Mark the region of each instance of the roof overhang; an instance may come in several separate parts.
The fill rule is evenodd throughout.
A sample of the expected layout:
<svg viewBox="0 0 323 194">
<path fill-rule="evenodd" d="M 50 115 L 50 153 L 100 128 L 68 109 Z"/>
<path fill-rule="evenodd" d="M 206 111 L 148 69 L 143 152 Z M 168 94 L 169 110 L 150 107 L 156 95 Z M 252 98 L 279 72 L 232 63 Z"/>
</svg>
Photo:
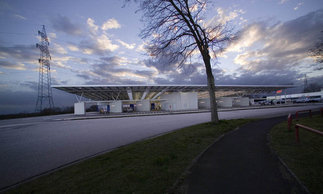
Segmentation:
<svg viewBox="0 0 323 194">
<path fill-rule="evenodd" d="M 52 85 L 52 89 L 53 88 L 60 90 L 73 94 L 84 97 L 91 100 L 95 101 L 124 100 L 130 100 L 134 101 L 146 99 L 156 99 L 163 94 L 169 92 L 193 92 L 206 93 L 208 89 L 207 85 L 167 85 L 162 85 Z M 237 93 L 247 94 L 247 93 L 251 94 L 276 91 L 283 89 L 296 87 L 292 85 L 216 85 L 215 88 L 218 94 L 231 95 Z"/>
</svg>

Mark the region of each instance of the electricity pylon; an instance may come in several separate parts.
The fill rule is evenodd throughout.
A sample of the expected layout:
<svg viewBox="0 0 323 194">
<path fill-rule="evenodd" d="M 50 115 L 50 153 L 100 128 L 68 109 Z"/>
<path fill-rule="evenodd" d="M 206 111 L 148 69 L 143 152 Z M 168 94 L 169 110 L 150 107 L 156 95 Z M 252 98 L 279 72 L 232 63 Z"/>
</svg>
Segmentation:
<svg viewBox="0 0 323 194">
<path fill-rule="evenodd" d="M 35 111 L 38 112 L 42 111 L 45 108 L 53 108 L 54 104 L 52 96 L 51 81 L 50 69 L 50 65 L 49 61 L 51 60 L 51 57 L 48 49 L 49 43 L 45 28 L 45 25 L 42 26 L 42 31 L 38 31 L 38 35 L 40 35 L 40 42 L 36 44 L 36 47 L 40 49 L 39 67 L 39 73 L 38 90 L 38 94 Z"/>
</svg>

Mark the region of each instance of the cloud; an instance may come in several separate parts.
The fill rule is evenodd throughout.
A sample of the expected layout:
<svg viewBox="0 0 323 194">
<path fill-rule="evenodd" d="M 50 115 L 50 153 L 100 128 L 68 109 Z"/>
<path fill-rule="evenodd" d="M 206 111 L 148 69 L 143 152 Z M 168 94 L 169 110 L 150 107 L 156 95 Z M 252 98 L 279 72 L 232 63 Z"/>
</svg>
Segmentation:
<svg viewBox="0 0 323 194">
<path fill-rule="evenodd" d="M 54 52 L 52 53 L 58 53 L 59 54 L 66 55 L 67 53 L 67 52 L 64 47 L 63 47 L 60 45 L 56 43 L 52 44 L 54 45 L 54 47 L 52 51 Z"/>
<path fill-rule="evenodd" d="M 98 30 L 99 27 L 96 25 L 95 26 L 95 22 L 92 18 L 88 18 L 87 20 L 87 24 L 89 28 L 91 33 L 94 34 L 96 34 Z"/>
<path fill-rule="evenodd" d="M 143 43 L 137 46 L 136 51 L 141 53 L 145 53 L 146 54 L 147 53 L 147 49 L 146 48 L 148 44 L 145 42 L 143 42 Z"/>
<path fill-rule="evenodd" d="M 35 45 L 15 45 L 11 47 L 0 47 L 0 58 L 8 59 L 11 58 L 16 60 L 23 61 L 23 62 L 37 60 L 39 57 L 39 52 Z"/>
<path fill-rule="evenodd" d="M 34 81 L 26 81 L 24 82 L 19 84 L 20 87 L 22 87 L 30 89 L 32 91 L 37 92 L 38 90 L 38 83 Z"/>
<path fill-rule="evenodd" d="M 83 53 L 84 54 L 92 55 L 93 54 L 101 55 L 103 56 L 109 54 L 109 53 L 114 51 L 119 48 L 119 45 L 115 44 L 113 44 L 111 40 L 107 35 L 103 34 L 102 35 L 94 36 L 90 36 L 90 39 L 84 40 L 81 41 L 78 47 Z"/>
<path fill-rule="evenodd" d="M 235 19 L 240 17 L 242 21 L 243 20 L 245 20 L 241 17 L 240 16 L 245 13 L 245 11 L 241 9 L 234 10 L 229 12 L 228 10 L 224 10 L 223 8 L 217 8 L 216 13 L 217 11 L 217 15 L 208 22 L 206 23 L 209 25 L 213 23 L 226 24 L 226 23 L 231 21 Z"/>
<path fill-rule="evenodd" d="M 290 0 L 280 0 L 279 4 L 283 4 L 289 1 Z"/>
<path fill-rule="evenodd" d="M 26 70 L 26 68 L 24 64 L 20 63 L 14 63 L 7 61 L 0 61 L 0 67 L 3 68 L 9 69 L 20 70 Z"/>
<path fill-rule="evenodd" d="M 54 29 L 58 31 L 63 32 L 70 35 L 81 35 L 82 33 L 82 31 L 79 25 L 72 23 L 70 19 L 68 17 L 59 15 L 56 17 L 51 19 L 51 22 Z"/>
<path fill-rule="evenodd" d="M 102 57 L 99 62 L 92 64 L 92 69 L 85 71 L 80 71 L 77 76 L 83 78 L 86 82 L 86 84 L 135 84 L 153 83 L 153 77 L 156 72 L 149 68 L 142 66 L 142 68 L 139 68 L 140 64 L 131 64 L 132 62 L 125 58 L 116 56 L 112 56 L 108 57 Z M 136 70 L 130 66 L 137 66 Z"/>
<path fill-rule="evenodd" d="M 115 44 L 112 44 L 111 40 L 104 34 L 100 35 L 102 36 L 98 36 L 98 38 L 96 40 L 97 45 L 100 50 L 107 50 L 112 51 L 116 50 L 119 46 Z"/>
<path fill-rule="evenodd" d="M 26 20 L 27 18 L 23 16 L 18 14 L 14 14 L 13 16 L 18 19 L 22 20 Z"/>
<path fill-rule="evenodd" d="M 76 60 L 75 59 L 75 58 L 68 56 L 61 57 L 55 56 L 52 57 L 51 66 L 53 66 L 58 67 L 64 69 L 73 70 L 73 69 L 70 65 L 66 65 L 66 63 L 70 64 L 71 63 L 74 61 L 78 61 Z"/>
<path fill-rule="evenodd" d="M 102 30 L 115 29 L 121 28 L 121 26 L 116 19 L 112 18 L 113 19 L 110 19 L 103 23 L 102 27 L 101 28 Z"/>
<path fill-rule="evenodd" d="M 232 42 L 226 50 L 226 52 L 239 52 L 243 51 L 247 48 L 250 47 L 256 42 L 262 39 L 264 34 L 266 30 L 266 26 L 264 23 L 260 22 L 259 23 L 255 23 L 248 25 L 250 26 L 245 27 L 243 31 L 238 34 L 239 37 L 240 38 Z"/>
<path fill-rule="evenodd" d="M 49 33 L 48 32 L 48 37 L 51 38 L 57 38 L 57 37 L 56 33 L 51 33 L 53 32 Z"/>
<path fill-rule="evenodd" d="M 134 49 L 136 45 L 135 43 L 131 44 L 129 44 L 119 39 L 117 41 L 123 46 L 127 48 L 128 49 Z"/>
<path fill-rule="evenodd" d="M 70 44 L 66 47 L 71 51 L 79 51 L 79 48 L 77 46 Z"/>
<path fill-rule="evenodd" d="M 301 2 L 297 4 L 294 8 L 295 11 L 299 9 L 299 8 L 305 3 Z"/>
<path fill-rule="evenodd" d="M 257 72 L 266 71 L 274 69 L 281 70 L 296 69 L 306 62 L 309 59 L 308 52 L 320 35 L 320 31 L 322 30 L 323 22 L 323 10 L 319 10 L 293 20 L 282 23 L 282 22 L 270 25 L 266 22 L 260 22 L 247 26 L 242 33 L 241 39 L 230 48 L 227 50 L 234 51 L 242 51 L 242 53 L 238 54 L 234 60 L 235 63 L 240 65 L 242 69 Z"/>
</svg>

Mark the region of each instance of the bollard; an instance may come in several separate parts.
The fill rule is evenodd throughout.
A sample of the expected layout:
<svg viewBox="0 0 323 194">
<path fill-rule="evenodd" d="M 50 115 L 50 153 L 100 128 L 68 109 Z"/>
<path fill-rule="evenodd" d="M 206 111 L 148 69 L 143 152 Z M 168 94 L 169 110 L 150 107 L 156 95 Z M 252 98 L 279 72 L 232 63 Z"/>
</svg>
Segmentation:
<svg viewBox="0 0 323 194">
<path fill-rule="evenodd" d="M 299 137 L 299 126 L 295 125 L 295 132 L 296 142 L 299 143 L 300 142 Z"/>
<path fill-rule="evenodd" d="M 310 118 L 312 118 L 312 114 L 311 110 L 309 110 L 309 114 Z"/>
</svg>

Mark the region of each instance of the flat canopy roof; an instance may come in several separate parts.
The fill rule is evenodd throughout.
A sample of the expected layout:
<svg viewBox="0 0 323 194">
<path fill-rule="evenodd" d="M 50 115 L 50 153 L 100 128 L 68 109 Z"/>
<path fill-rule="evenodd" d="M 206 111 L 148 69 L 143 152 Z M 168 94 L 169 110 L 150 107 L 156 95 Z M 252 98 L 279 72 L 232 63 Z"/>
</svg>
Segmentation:
<svg viewBox="0 0 323 194">
<path fill-rule="evenodd" d="M 207 85 L 52 85 L 52 89 L 53 88 L 90 99 L 96 101 L 119 100 L 130 100 L 157 99 L 161 95 L 168 92 L 193 92 L 206 93 L 208 89 Z M 236 94 L 253 94 L 257 93 L 277 91 L 278 90 L 295 87 L 296 86 L 290 85 L 215 85 L 217 96 L 224 96 Z"/>
</svg>

